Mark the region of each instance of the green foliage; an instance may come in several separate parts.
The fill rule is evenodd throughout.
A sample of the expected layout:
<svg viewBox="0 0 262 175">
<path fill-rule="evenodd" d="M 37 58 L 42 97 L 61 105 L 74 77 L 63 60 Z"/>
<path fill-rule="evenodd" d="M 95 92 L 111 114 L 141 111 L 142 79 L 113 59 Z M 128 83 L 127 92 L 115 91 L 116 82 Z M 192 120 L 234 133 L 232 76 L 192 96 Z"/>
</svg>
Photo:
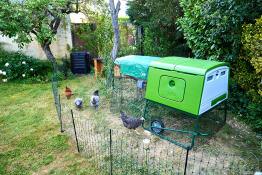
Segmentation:
<svg viewBox="0 0 262 175">
<path fill-rule="evenodd" d="M 192 50 L 196 58 L 215 60 L 219 60 L 230 61 L 238 57 L 240 49 L 241 43 L 241 35 L 242 29 L 241 27 L 244 21 L 251 21 L 260 14 L 262 9 L 262 5 L 260 0 L 208 0 L 210 1 L 202 0 L 180 0 L 180 4 L 184 11 L 184 16 L 179 19 L 178 23 L 184 33 L 184 36 L 189 46 Z"/>
<path fill-rule="evenodd" d="M 71 5 L 68 0 L 58 0 L 54 1 L 48 0 L 26 0 L 22 2 L 18 1 L 13 1 L 5 0 L 0 2 L 0 30 L 2 34 L 7 36 L 11 38 L 17 36 L 15 40 L 21 47 L 25 44 L 29 43 L 33 40 L 31 33 L 35 34 L 37 40 L 41 45 L 47 41 L 51 43 L 51 42 L 55 40 L 56 31 L 53 30 L 55 23 L 54 19 L 57 18 L 62 19 L 66 15 L 68 11 L 72 9 Z"/>
<path fill-rule="evenodd" d="M 113 31 L 111 23 L 111 19 L 109 11 L 106 9 L 108 8 L 107 4 L 100 2 L 95 6 L 97 7 L 95 11 L 87 7 L 83 8 L 83 12 L 88 16 L 89 22 L 88 24 L 80 25 L 75 28 L 76 35 L 84 42 L 84 48 L 79 48 L 80 50 L 86 49 L 90 52 L 92 56 L 96 57 L 105 58 L 110 55 L 113 45 Z M 135 36 L 135 30 L 134 26 L 130 25 L 128 18 L 119 18 L 120 40 L 120 46 L 118 54 L 118 57 L 129 55 L 134 53 L 133 45 L 129 43 L 129 39 Z M 104 65 L 107 70 L 108 66 L 107 65 L 108 61 L 105 61 Z M 105 69 L 105 74 L 107 72 Z"/>
<path fill-rule="evenodd" d="M 137 50 L 135 46 L 135 35 L 136 29 L 135 31 L 135 26 L 131 24 L 128 18 L 120 18 L 118 19 L 119 21 L 120 39 L 120 42 L 119 51 L 117 56 L 120 57 L 128 55 L 132 55 L 136 54 Z"/>
<path fill-rule="evenodd" d="M 243 50 L 245 51 L 246 57 L 243 57 L 247 60 L 250 61 L 250 62 L 255 69 L 257 74 L 262 72 L 262 60 L 261 56 L 262 44 L 261 40 L 262 36 L 262 16 L 258 19 L 257 19 L 255 24 L 254 25 L 250 24 L 244 24 L 243 27 L 242 41 L 243 45 Z"/>
<path fill-rule="evenodd" d="M 70 60 L 66 58 L 61 58 L 63 59 L 57 60 L 58 62 L 58 69 L 57 76 L 58 80 L 72 79 L 74 76 L 74 75 L 71 71 L 71 67 Z"/>
<path fill-rule="evenodd" d="M 148 28 L 146 28 L 144 34 L 143 46 L 144 48 L 144 54 L 147 55 L 166 56 L 168 56 L 176 54 L 175 52 L 174 54 L 175 47 L 175 43 L 176 41 L 169 38 L 165 38 L 164 34 L 166 33 L 155 30 L 151 30 Z"/>
<path fill-rule="evenodd" d="M 1 81 L 3 80 L 1 79 L 14 80 L 20 80 L 29 79 L 35 81 L 45 81 L 49 80 L 49 76 L 53 69 L 51 64 L 45 61 L 41 61 L 37 59 L 23 55 L 22 53 L 17 52 L 13 52 L 9 53 L 2 50 L 0 50 L 0 69 L 2 72 L 6 72 L 6 75 L 0 75 Z M 6 66 L 6 63 L 8 63 L 8 66 Z M 24 73 L 24 78 L 23 76 Z"/>
<path fill-rule="evenodd" d="M 83 48 L 88 50 L 93 55 L 100 58 L 104 58 L 105 55 L 108 48 L 111 50 L 112 46 L 113 31 L 111 23 L 111 20 L 109 12 L 106 8 L 107 8 L 107 6 L 104 2 L 100 2 L 96 7 L 95 10 L 92 9 L 88 7 L 83 7 L 83 13 L 85 13 L 88 18 L 89 22 L 89 23 L 77 26 L 76 27 L 74 31 L 81 40 L 82 41 L 83 41 L 86 48 Z"/>
<path fill-rule="evenodd" d="M 119 17 L 118 20 L 120 23 L 128 23 L 130 21 L 128 17 Z"/>
<path fill-rule="evenodd" d="M 135 55 L 137 53 L 137 49 L 134 44 L 121 44 L 117 55 L 119 57 L 121 57 L 129 55 Z"/>
<path fill-rule="evenodd" d="M 17 42 L 20 48 L 33 41 L 33 39 L 37 40 L 47 57 L 53 64 L 55 70 L 57 70 L 57 67 L 55 59 L 50 48 L 51 43 L 56 39 L 55 37 L 61 22 L 65 17 L 68 14 L 73 11 L 73 8 L 71 0 L 28 0 L 18 1 L 4 0 L 0 2 L 0 31 L 3 36 L 7 36 Z M 34 38 L 32 34 L 36 35 Z"/>
<path fill-rule="evenodd" d="M 138 26 L 141 26 L 144 30 L 144 36 L 142 44 L 142 49 L 143 47 L 144 54 L 148 55 L 161 56 L 165 56 L 176 55 L 176 47 L 180 45 L 185 43 L 182 33 L 177 30 L 176 20 L 183 15 L 182 9 L 179 5 L 178 0 L 171 0 L 173 1 L 167 0 L 162 1 L 156 0 L 138 0 L 136 1 L 129 1 L 128 3 L 129 9 L 128 7 L 127 13 L 129 16 L 132 23 Z"/>
<path fill-rule="evenodd" d="M 258 92 L 258 85 L 260 84 L 261 80 L 261 78 L 258 78 L 256 72 L 249 62 L 243 59 L 238 59 L 232 62 L 232 76 L 233 78 L 243 90 L 245 90 L 247 94 L 251 95 L 253 97 L 253 101 L 258 102 L 262 102 L 262 101 L 259 97 Z"/>
<path fill-rule="evenodd" d="M 234 75 L 238 78 L 238 82 L 242 88 L 249 92 L 258 93 L 262 96 L 262 44 L 262 40 L 261 42 L 262 34 L 262 16 L 258 19 L 257 19 L 255 24 L 244 24 L 243 27 L 243 31 L 242 38 L 241 40 L 243 45 L 242 49 L 243 53 L 242 54 L 241 59 L 246 61 L 247 63 L 245 64 L 250 65 L 250 67 L 251 71 L 247 72 L 244 72 L 247 74 L 240 74 L 240 72 L 239 71 L 237 75 Z M 242 80 L 245 79 L 250 82 L 251 82 L 252 86 L 250 86 L 250 83 L 244 84 L 246 83 Z M 252 77 L 252 82 L 250 78 L 245 78 L 249 76 L 249 77 Z"/>
<path fill-rule="evenodd" d="M 249 124 L 252 128 L 254 130 L 258 132 L 262 133 L 262 117 L 261 119 L 262 113 L 262 98 L 259 96 L 257 96 L 258 101 L 253 101 L 253 98 L 242 90 L 242 88 L 237 85 L 236 82 L 231 82 L 230 89 L 229 108 L 231 111 L 237 114 L 237 118 L 244 121 Z"/>
<path fill-rule="evenodd" d="M 129 17 L 131 22 L 136 25 L 139 26 L 148 26 L 150 20 L 150 16 L 153 14 L 150 11 L 150 7 L 148 5 L 150 4 L 145 5 L 147 2 L 147 0 L 139 0 L 135 1 L 128 1 L 127 6 L 128 4 L 128 8 L 126 12 L 127 13 Z"/>
</svg>

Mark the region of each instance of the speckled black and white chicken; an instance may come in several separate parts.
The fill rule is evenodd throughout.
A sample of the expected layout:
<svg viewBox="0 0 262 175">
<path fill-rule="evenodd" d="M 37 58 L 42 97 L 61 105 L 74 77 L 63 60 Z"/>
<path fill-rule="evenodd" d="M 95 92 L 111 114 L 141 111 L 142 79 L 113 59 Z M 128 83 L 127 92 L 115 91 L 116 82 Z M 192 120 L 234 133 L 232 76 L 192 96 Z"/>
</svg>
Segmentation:
<svg viewBox="0 0 262 175">
<path fill-rule="evenodd" d="M 131 116 L 126 115 L 125 112 L 121 111 L 120 112 L 122 121 L 124 126 L 129 129 L 134 129 L 137 133 L 136 128 L 138 127 L 143 123 L 144 119 L 143 117 L 137 118 L 135 118 Z"/>
<path fill-rule="evenodd" d="M 97 110 L 97 108 L 99 105 L 99 92 L 97 89 L 93 94 L 90 99 L 90 103 L 92 107 L 93 105 Z"/>
</svg>

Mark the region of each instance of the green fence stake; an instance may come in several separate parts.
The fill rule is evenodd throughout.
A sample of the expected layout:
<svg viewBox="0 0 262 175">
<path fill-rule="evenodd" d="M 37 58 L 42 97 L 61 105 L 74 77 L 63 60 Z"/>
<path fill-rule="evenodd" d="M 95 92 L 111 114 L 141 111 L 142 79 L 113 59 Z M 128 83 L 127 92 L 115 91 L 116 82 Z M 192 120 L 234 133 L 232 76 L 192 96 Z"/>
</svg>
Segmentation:
<svg viewBox="0 0 262 175">
<path fill-rule="evenodd" d="M 112 159 L 112 132 L 110 128 L 110 174 L 112 175 L 113 174 L 112 171 L 113 173 Z"/>
<path fill-rule="evenodd" d="M 73 110 L 71 108 L 72 121 L 74 130 L 75 136 L 77 147 L 78 153 L 80 153 L 80 151 L 78 141 L 77 134 L 76 130 L 75 125 L 73 114 Z"/>
<path fill-rule="evenodd" d="M 191 149 L 187 148 L 186 158 L 184 170 L 184 175 L 186 175 L 187 166 L 188 160 L 189 150 Z"/>
<path fill-rule="evenodd" d="M 60 93 L 59 96 L 59 113 L 60 127 L 61 133 L 63 133 L 64 132 L 62 124 L 62 120 L 61 107 L 61 102 Z"/>
</svg>

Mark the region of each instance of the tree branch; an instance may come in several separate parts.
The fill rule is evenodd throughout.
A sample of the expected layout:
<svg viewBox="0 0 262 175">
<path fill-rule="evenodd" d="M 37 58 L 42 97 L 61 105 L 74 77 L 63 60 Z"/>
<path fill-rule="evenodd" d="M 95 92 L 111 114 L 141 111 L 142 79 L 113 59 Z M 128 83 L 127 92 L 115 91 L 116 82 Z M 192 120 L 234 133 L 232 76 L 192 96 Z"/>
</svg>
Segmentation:
<svg viewBox="0 0 262 175">
<path fill-rule="evenodd" d="M 120 10 L 120 5 L 121 5 L 120 1 L 118 1 L 116 6 L 115 13 L 118 14 Z"/>
<path fill-rule="evenodd" d="M 47 8 L 47 12 L 52 16 L 55 17 L 56 16 L 53 12 L 48 9 Z"/>
<path fill-rule="evenodd" d="M 37 36 L 37 32 L 33 29 L 32 28 L 31 33 L 32 33 L 36 36 Z"/>
<path fill-rule="evenodd" d="M 56 23 L 56 18 L 54 18 L 50 23 L 49 25 L 51 29 L 52 31 L 54 27 L 54 25 L 55 21 Z"/>
<path fill-rule="evenodd" d="M 120 9 L 120 5 L 121 5 L 120 1 L 118 0 L 116 8 L 114 5 L 114 0 L 110 0 L 109 3 L 110 6 L 111 20 L 114 33 L 114 36 L 113 49 L 111 53 L 111 59 L 114 61 L 116 59 L 119 48 L 120 34 L 119 29 L 118 18 L 118 14 Z"/>
<path fill-rule="evenodd" d="M 110 11 L 111 15 L 115 13 L 115 9 L 114 0 L 112 1 L 113 0 L 109 0 Z"/>
<path fill-rule="evenodd" d="M 56 19 L 55 24 L 52 30 L 52 33 L 55 34 L 57 33 L 57 30 L 60 24 L 61 20 L 58 16 L 57 18 L 54 19 Z"/>
</svg>

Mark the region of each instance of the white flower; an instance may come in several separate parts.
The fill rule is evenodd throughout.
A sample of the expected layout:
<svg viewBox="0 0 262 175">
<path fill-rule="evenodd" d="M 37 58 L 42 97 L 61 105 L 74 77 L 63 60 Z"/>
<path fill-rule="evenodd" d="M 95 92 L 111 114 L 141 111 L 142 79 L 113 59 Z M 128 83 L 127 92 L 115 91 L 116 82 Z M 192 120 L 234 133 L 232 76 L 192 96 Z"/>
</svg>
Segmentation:
<svg viewBox="0 0 262 175">
<path fill-rule="evenodd" d="M 9 65 L 9 63 L 6 63 L 5 66 L 8 67 Z"/>
<path fill-rule="evenodd" d="M 25 60 L 24 62 L 23 60 L 22 64 L 26 64 Z"/>
<path fill-rule="evenodd" d="M 30 71 L 33 71 L 35 69 L 31 68 L 30 67 Z"/>
<path fill-rule="evenodd" d="M 2 79 L 3 82 L 7 82 L 7 79 Z"/>
<path fill-rule="evenodd" d="M 6 72 L 4 71 L 3 70 L 2 75 L 6 75 Z"/>
<path fill-rule="evenodd" d="M 23 77 L 25 77 L 25 74 L 22 74 Z"/>
<path fill-rule="evenodd" d="M 3 73 L 1 69 L 0 71 L 0 75 Z"/>
</svg>

